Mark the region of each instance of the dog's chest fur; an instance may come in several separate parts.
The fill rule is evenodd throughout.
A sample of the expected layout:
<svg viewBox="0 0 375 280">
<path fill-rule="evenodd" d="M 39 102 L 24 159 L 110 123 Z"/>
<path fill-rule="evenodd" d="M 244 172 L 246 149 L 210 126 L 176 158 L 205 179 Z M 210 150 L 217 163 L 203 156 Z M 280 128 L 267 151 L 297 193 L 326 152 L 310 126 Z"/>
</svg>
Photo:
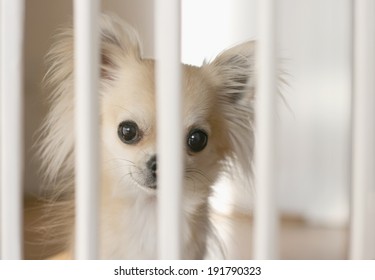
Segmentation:
<svg viewBox="0 0 375 280">
<path fill-rule="evenodd" d="M 100 230 L 101 238 L 100 254 L 102 259 L 157 259 L 158 228 L 157 217 L 157 201 L 156 196 L 152 196 L 145 194 L 139 193 L 131 198 L 127 197 L 123 199 L 112 199 L 107 201 L 103 201 Z M 181 220 L 182 232 L 182 259 L 202 259 L 206 251 L 206 240 L 209 227 L 208 215 L 206 205 L 201 206 L 198 212 L 192 214 L 184 212 Z"/>
<path fill-rule="evenodd" d="M 145 197 L 140 194 L 132 200 L 128 198 L 124 199 L 115 199 L 104 203 L 101 220 L 101 233 L 102 237 L 101 252 L 101 257 L 105 259 L 155 259 L 157 256 L 157 226 L 156 197 Z"/>
</svg>

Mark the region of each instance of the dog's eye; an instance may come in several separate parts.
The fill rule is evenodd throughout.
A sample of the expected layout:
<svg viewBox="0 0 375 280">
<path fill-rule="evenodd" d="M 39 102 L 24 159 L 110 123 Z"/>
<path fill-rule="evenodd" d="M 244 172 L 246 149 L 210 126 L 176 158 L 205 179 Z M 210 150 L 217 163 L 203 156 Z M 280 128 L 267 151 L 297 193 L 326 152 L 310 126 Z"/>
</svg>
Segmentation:
<svg viewBox="0 0 375 280">
<path fill-rule="evenodd" d="M 208 139 L 207 133 L 199 129 L 194 129 L 196 130 L 193 130 L 189 133 L 187 141 L 187 144 L 191 151 L 195 152 L 199 152 L 203 150 L 206 147 Z"/>
<path fill-rule="evenodd" d="M 121 141 L 127 144 L 136 144 L 141 138 L 140 132 L 138 126 L 135 122 L 131 121 L 124 121 L 119 124 L 118 129 L 118 135 Z"/>
</svg>

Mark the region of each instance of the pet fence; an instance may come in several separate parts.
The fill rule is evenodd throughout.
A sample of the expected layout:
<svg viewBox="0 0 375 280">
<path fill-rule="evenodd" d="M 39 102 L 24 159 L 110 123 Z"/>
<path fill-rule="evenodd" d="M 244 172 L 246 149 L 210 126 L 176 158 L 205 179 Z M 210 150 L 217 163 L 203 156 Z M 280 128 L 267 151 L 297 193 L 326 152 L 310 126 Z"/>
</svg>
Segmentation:
<svg viewBox="0 0 375 280">
<path fill-rule="evenodd" d="M 159 258 L 164 259 L 178 259 L 180 255 L 180 215 L 181 189 L 176 190 L 182 183 L 181 145 L 182 141 L 180 96 L 173 93 L 179 92 L 181 76 L 180 67 L 180 1 L 158 0 L 156 4 L 156 25 L 157 91 L 164 94 L 157 94 L 158 150 L 159 209 Z M 99 180 L 98 173 L 98 122 L 98 102 L 90 93 L 97 91 L 99 73 L 98 62 L 98 27 L 99 1 L 76 0 L 74 5 L 76 72 L 76 175 L 77 200 L 76 217 L 76 248 L 75 257 L 79 259 L 94 259 L 98 257 L 97 217 Z M 24 0 L 1 0 L 1 195 L 1 259 L 22 259 L 22 222 L 23 132 L 23 105 L 22 90 L 23 72 Z M 372 0 L 357 0 L 352 2 L 354 7 L 353 27 L 353 75 L 352 188 L 350 257 L 354 259 L 375 258 L 369 254 L 368 241 L 375 221 L 366 219 L 366 196 L 370 188 L 374 188 L 374 152 L 375 119 L 370 117 L 375 108 L 373 75 L 375 71 L 374 38 L 367 35 L 375 32 L 373 16 L 374 4 Z M 259 4 L 259 15 L 258 88 L 256 110 L 256 120 L 257 142 L 255 154 L 255 169 L 257 196 L 255 200 L 254 257 L 258 259 L 269 259 L 278 258 L 278 222 L 273 178 L 274 130 L 273 113 L 275 109 L 276 76 L 275 41 L 276 35 L 275 28 L 276 0 L 261 0 Z M 163 131 L 174 131 L 177 136 L 173 137 Z"/>
</svg>

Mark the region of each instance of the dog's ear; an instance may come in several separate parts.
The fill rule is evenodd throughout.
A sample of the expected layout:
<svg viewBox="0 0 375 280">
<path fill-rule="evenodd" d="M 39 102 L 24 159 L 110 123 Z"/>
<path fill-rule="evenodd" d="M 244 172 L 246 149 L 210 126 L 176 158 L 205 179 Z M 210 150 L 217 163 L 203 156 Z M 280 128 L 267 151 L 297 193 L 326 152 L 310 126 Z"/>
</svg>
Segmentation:
<svg viewBox="0 0 375 280">
<path fill-rule="evenodd" d="M 203 66 L 209 73 L 215 89 L 222 100 L 232 103 L 236 103 L 246 99 L 248 100 L 253 98 L 255 90 L 254 63 L 254 56 L 255 42 L 252 41 L 246 42 L 231 48 L 221 53 L 210 63 Z"/>
<path fill-rule="evenodd" d="M 252 161 L 254 140 L 253 121 L 254 117 L 253 108 L 255 93 L 255 59 L 254 54 L 255 46 L 255 42 L 247 42 L 229 49 L 221 53 L 209 64 L 203 65 L 203 69 L 207 75 L 218 103 L 220 113 L 223 119 L 223 126 L 225 126 L 225 133 L 228 144 L 228 159 L 232 162 L 228 165 L 229 171 L 228 173 L 237 178 L 242 178 L 248 182 L 252 168 Z"/>
<path fill-rule="evenodd" d="M 132 27 L 115 16 L 103 15 L 100 22 L 101 52 L 101 76 L 105 81 L 106 79 L 113 80 L 116 76 L 116 71 L 121 63 L 128 57 L 131 57 L 138 60 L 141 60 L 141 48 L 137 32 Z"/>
<path fill-rule="evenodd" d="M 102 15 L 100 19 L 99 29 L 100 35 L 100 72 L 102 81 L 115 80 L 117 71 L 116 71 L 125 60 L 130 57 L 136 59 L 141 59 L 141 48 L 137 32 L 129 25 L 114 15 Z M 47 85 L 58 86 L 63 81 L 72 79 L 74 68 L 74 30 L 72 26 L 60 30 L 55 37 L 55 42 L 52 46 L 47 55 L 46 60 L 48 68 L 44 81 Z"/>
<path fill-rule="evenodd" d="M 42 159 L 42 169 L 48 178 L 52 183 L 57 177 L 66 178 L 73 173 L 74 163 L 73 150 L 74 152 L 74 134 L 70 132 L 73 125 L 74 113 L 74 30 L 72 25 L 62 29 L 55 36 L 55 42 L 49 51 L 46 56 L 47 71 L 43 81 L 45 89 L 49 91 L 49 99 L 51 103 L 51 109 L 41 130 L 44 139 L 39 147 L 39 154 Z M 101 63 L 100 67 L 101 79 L 102 84 L 110 82 L 115 79 L 121 63 L 127 63 L 129 58 L 138 60 L 141 59 L 141 51 L 137 33 L 134 29 L 114 16 L 103 15 L 100 20 L 100 47 Z"/>
</svg>

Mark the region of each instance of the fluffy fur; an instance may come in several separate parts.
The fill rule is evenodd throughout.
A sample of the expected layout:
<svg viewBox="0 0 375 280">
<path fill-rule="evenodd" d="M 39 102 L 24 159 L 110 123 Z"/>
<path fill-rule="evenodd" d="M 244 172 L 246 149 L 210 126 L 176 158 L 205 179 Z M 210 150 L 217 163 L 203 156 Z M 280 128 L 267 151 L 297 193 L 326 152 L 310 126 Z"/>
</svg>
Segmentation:
<svg viewBox="0 0 375 280">
<path fill-rule="evenodd" d="M 156 154 L 155 93 L 155 73 L 153 60 L 142 57 L 141 48 L 136 31 L 125 23 L 111 16 L 102 16 L 100 25 L 101 43 L 101 78 L 100 82 L 101 120 L 101 213 L 100 218 L 101 258 L 110 259 L 157 259 L 156 249 L 157 231 L 156 202 L 157 188 L 150 187 L 152 180 L 148 163 Z M 193 129 L 205 131 L 208 136 L 207 146 L 200 152 L 192 152 L 186 144 L 184 158 L 185 170 L 183 192 L 183 259 L 203 259 L 207 250 L 207 239 L 212 233 L 209 216 L 210 210 L 208 200 L 215 182 L 224 173 L 238 177 L 251 172 L 251 165 L 253 141 L 253 113 L 252 109 L 254 90 L 254 42 L 248 42 L 224 51 L 211 62 L 198 67 L 183 65 L 183 88 L 182 93 L 184 101 L 184 130 L 187 138 Z M 69 231 L 71 233 L 74 216 L 74 160 L 73 107 L 73 28 L 68 28 L 61 31 L 47 56 L 48 70 L 44 81 L 50 90 L 50 101 L 51 107 L 43 126 L 39 153 L 43 161 L 43 169 L 49 190 L 54 193 L 60 214 L 60 222 L 65 220 L 70 224 Z M 141 136 L 137 143 L 127 144 L 120 140 L 118 134 L 119 124 L 124 121 L 132 121 L 137 124 Z M 73 239 L 69 238 L 68 244 L 73 244 Z"/>
</svg>

